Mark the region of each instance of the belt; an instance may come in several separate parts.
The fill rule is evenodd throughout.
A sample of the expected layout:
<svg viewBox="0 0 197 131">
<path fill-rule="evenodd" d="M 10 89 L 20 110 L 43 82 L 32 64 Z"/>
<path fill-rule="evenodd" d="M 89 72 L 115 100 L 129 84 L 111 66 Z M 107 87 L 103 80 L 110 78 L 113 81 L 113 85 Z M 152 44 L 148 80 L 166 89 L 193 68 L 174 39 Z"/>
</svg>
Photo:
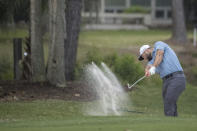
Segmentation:
<svg viewBox="0 0 197 131">
<path fill-rule="evenodd" d="M 176 71 L 178 72 L 174 72 L 169 74 L 162 78 L 164 80 L 166 80 L 176 75 L 177 74 L 184 74 L 183 71 Z"/>
</svg>

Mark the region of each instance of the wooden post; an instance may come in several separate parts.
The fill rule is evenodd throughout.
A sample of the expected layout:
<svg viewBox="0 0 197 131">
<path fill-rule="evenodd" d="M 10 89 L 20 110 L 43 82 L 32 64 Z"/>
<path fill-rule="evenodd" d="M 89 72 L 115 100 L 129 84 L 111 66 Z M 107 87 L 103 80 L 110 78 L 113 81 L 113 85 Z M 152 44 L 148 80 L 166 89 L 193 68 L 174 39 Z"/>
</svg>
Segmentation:
<svg viewBox="0 0 197 131">
<path fill-rule="evenodd" d="M 13 47 L 14 54 L 13 52 L 14 56 L 14 80 L 19 80 L 21 77 L 21 71 L 19 63 L 21 59 L 22 61 L 22 39 L 20 38 L 14 38 L 13 41 L 13 45 L 14 49 Z"/>
</svg>

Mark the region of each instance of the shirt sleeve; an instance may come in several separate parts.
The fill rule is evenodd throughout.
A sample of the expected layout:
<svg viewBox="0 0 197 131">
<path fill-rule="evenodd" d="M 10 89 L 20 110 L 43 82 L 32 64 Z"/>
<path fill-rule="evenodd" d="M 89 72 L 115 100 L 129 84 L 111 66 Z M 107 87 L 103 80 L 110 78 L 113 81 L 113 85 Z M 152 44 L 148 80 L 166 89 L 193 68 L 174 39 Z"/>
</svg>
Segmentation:
<svg viewBox="0 0 197 131">
<path fill-rule="evenodd" d="M 160 41 L 159 41 L 155 43 L 155 49 L 157 50 L 160 49 L 158 50 L 163 50 L 164 52 L 166 45 L 164 42 Z"/>
<path fill-rule="evenodd" d="M 153 59 L 146 64 L 148 65 L 152 65 L 154 61 L 153 60 Z"/>
<path fill-rule="evenodd" d="M 166 44 L 165 43 L 161 41 L 157 41 L 154 46 L 154 50 L 157 51 L 158 49 L 161 50 L 165 51 Z M 153 55 L 153 59 L 146 64 L 148 65 L 152 65 L 154 62 L 155 55 L 154 57 Z"/>
</svg>

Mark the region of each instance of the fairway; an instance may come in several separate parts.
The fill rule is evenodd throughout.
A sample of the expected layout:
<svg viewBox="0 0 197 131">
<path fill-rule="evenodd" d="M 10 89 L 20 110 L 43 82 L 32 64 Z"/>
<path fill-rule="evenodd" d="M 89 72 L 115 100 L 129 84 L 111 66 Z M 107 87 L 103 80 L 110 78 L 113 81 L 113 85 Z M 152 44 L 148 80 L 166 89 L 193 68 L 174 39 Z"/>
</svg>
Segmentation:
<svg viewBox="0 0 197 131">
<path fill-rule="evenodd" d="M 86 108 L 90 108 L 90 105 L 94 104 L 94 101 L 90 102 L 62 101 L 64 100 L 40 100 L 29 102 L 0 102 L 0 130 L 5 131 L 71 131 L 134 131 L 183 131 L 187 130 L 192 131 L 196 131 L 197 127 L 197 120 L 196 101 L 197 97 L 196 95 L 197 91 L 196 87 L 188 85 L 186 90 L 181 97 L 178 103 L 179 109 L 179 117 L 176 118 L 172 117 L 165 117 L 163 114 L 162 100 L 160 94 L 161 88 L 159 87 L 161 83 L 158 81 L 157 83 L 152 85 L 148 84 L 148 85 L 141 84 L 138 89 L 134 91 L 129 93 L 130 99 L 130 104 L 123 110 L 124 114 L 121 116 L 89 116 L 84 113 Z"/>
<path fill-rule="evenodd" d="M 138 115 L 133 114 L 126 116 L 119 116 L 97 117 L 72 117 L 61 120 L 56 120 L 46 121 L 42 120 L 34 121 L 27 121 L 5 122 L 1 122 L 0 125 L 0 129 L 3 131 L 55 131 L 79 131 L 83 130 L 84 131 L 145 131 L 143 130 L 150 131 L 185 131 L 187 130 L 192 131 L 196 131 L 197 125 L 196 126 L 197 120 L 196 116 L 192 118 L 190 117 L 169 118 L 165 117 L 158 116 L 144 115 Z"/>
</svg>

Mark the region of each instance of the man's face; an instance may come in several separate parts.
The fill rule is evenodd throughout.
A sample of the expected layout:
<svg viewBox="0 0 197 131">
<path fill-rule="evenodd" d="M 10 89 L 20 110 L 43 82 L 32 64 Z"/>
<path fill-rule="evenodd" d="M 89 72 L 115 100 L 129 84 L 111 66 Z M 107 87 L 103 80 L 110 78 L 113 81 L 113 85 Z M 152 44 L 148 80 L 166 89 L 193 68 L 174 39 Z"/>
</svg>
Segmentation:
<svg viewBox="0 0 197 131">
<path fill-rule="evenodd" d="M 148 61 L 152 60 L 152 56 L 151 51 L 150 49 L 146 49 L 142 55 L 142 57 L 145 58 L 143 59 Z"/>
</svg>

